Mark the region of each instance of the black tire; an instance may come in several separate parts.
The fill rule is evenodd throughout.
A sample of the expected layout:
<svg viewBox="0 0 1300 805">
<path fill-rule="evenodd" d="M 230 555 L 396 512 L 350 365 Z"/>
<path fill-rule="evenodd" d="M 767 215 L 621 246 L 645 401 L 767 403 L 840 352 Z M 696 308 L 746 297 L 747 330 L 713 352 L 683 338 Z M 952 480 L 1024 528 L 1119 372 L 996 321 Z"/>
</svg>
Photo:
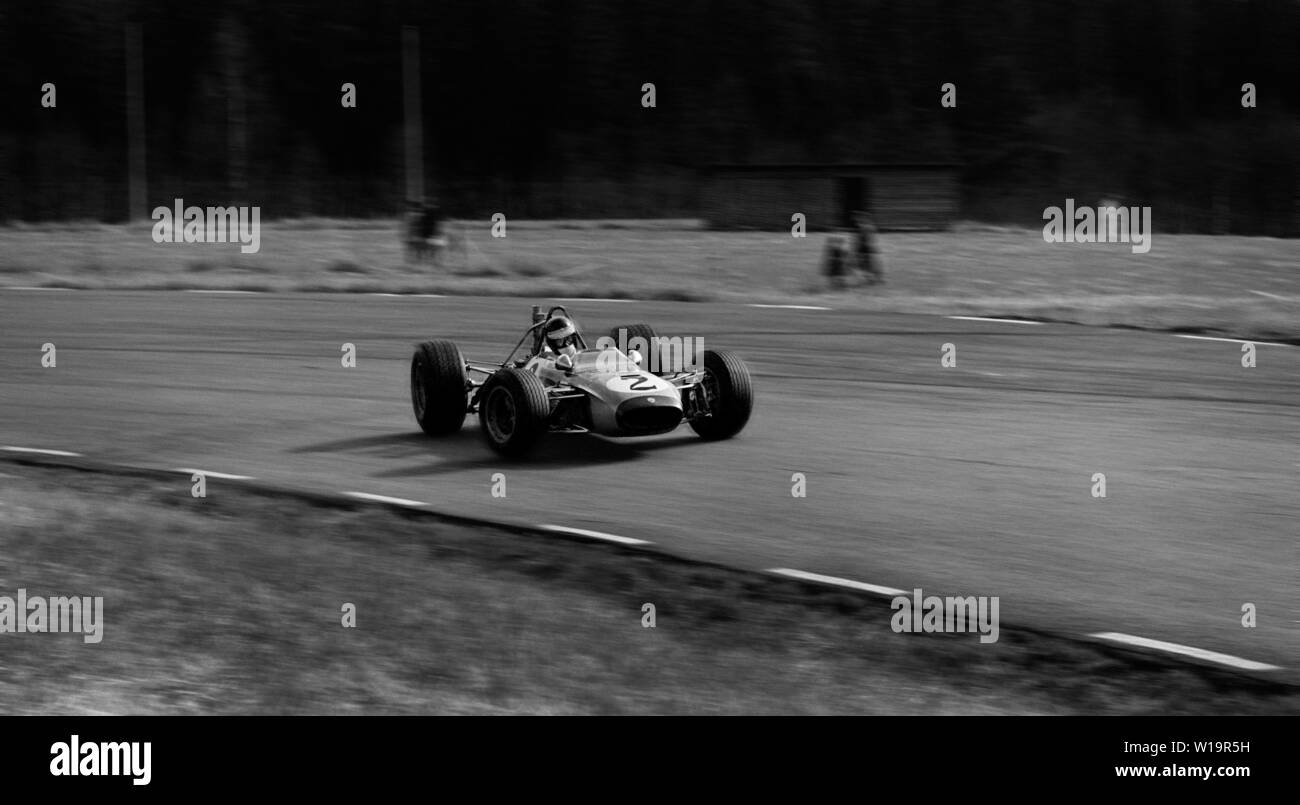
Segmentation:
<svg viewBox="0 0 1300 805">
<path fill-rule="evenodd" d="M 657 336 L 655 331 L 650 325 L 643 323 L 637 323 L 611 328 L 610 336 L 617 346 L 619 342 L 620 329 L 625 330 L 625 345 L 630 343 L 633 339 L 639 337 L 645 340 L 646 347 L 642 352 L 644 360 L 643 367 L 647 372 L 651 366 L 661 366 L 663 361 L 655 362 L 652 357 L 651 352 Z M 656 372 L 657 375 L 663 372 Z"/>
<path fill-rule="evenodd" d="M 482 387 L 478 400 L 480 420 L 484 437 L 493 450 L 505 456 L 516 457 L 526 454 L 547 430 L 550 411 L 549 399 L 542 382 L 535 374 L 516 368 L 503 368 L 492 374 Z"/>
<path fill-rule="evenodd" d="M 746 366 L 740 358 L 729 352 L 706 350 L 704 354 L 704 366 L 705 376 L 702 382 L 709 397 L 711 416 L 694 418 L 689 423 L 696 433 L 706 440 L 720 440 L 733 437 L 743 429 L 750 417 L 753 405 L 753 393 L 751 377 Z"/>
<path fill-rule="evenodd" d="M 411 366 L 411 396 L 415 417 L 421 428 L 427 435 L 444 435 L 457 432 L 463 424 L 467 411 L 467 382 L 465 364 L 460 351 L 453 341 L 446 340 L 433 340 L 419 345 L 413 356 Z"/>
</svg>

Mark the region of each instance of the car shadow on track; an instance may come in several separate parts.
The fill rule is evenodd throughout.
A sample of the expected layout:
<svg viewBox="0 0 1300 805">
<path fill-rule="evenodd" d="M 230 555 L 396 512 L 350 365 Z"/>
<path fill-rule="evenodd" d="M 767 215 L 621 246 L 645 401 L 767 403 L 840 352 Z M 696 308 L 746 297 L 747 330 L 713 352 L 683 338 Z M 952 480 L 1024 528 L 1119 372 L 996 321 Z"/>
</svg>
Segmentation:
<svg viewBox="0 0 1300 805">
<path fill-rule="evenodd" d="M 337 452 L 346 453 L 360 453 L 387 458 L 401 458 L 426 454 L 430 444 L 458 439 L 460 434 L 438 439 L 426 435 L 417 430 L 404 432 L 351 438 L 316 443 L 296 448 L 288 452 L 296 454 L 325 453 Z"/>
<path fill-rule="evenodd" d="M 489 449 L 476 424 L 468 424 L 455 434 L 432 438 L 417 431 L 337 440 L 294 448 L 293 453 L 354 453 L 396 460 L 436 456 L 438 460 L 416 466 L 396 467 L 371 475 L 376 478 L 400 478 L 423 477 L 486 467 L 500 467 L 504 461 L 522 466 L 556 469 L 614 464 L 637 460 L 650 452 L 700 444 L 701 440 L 692 433 L 676 432 L 664 436 L 614 440 L 590 434 L 546 434 L 527 456 L 517 459 L 505 459 Z"/>
</svg>

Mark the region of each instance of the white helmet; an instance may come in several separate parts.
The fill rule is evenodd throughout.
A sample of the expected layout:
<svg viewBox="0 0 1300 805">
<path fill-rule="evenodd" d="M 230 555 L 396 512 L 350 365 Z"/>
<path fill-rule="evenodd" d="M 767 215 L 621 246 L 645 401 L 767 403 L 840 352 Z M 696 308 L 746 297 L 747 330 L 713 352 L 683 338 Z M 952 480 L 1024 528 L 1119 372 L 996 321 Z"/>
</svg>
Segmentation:
<svg viewBox="0 0 1300 805">
<path fill-rule="evenodd" d="M 543 329 L 546 342 L 550 349 L 557 352 L 568 346 L 576 346 L 577 329 L 572 320 L 563 316 L 555 316 L 548 320 Z"/>
</svg>

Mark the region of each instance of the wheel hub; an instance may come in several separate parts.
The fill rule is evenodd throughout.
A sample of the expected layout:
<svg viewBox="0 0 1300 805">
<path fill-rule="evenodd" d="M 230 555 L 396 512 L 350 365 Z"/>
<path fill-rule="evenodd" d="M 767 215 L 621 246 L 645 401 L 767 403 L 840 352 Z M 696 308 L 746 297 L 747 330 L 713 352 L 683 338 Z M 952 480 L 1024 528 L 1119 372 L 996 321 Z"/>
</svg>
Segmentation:
<svg viewBox="0 0 1300 805">
<path fill-rule="evenodd" d="M 499 443 L 507 441 L 514 432 L 517 422 L 517 412 L 513 398 L 507 390 L 502 388 L 497 388 L 492 390 L 486 404 L 486 424 L 493 440 Z"/>
</svg>

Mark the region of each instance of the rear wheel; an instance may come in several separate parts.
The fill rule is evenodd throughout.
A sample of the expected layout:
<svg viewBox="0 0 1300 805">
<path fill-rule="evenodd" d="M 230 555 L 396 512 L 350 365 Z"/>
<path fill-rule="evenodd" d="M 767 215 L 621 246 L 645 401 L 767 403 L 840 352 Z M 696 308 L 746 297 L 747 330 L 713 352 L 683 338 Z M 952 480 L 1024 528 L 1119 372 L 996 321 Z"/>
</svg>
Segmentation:
<svg viewBox="0 0 1300 805">
<path fill-rule="evenodd" d="M 708 403 L 709 415 L 691 419 L 690 424 L 697 434 L 707 440 L 720 440 L 733 437 L 743 429 L 751 415 L 753 403 L 752 383 L 747 367 L 739 357 L 729 352 L 706 350 L 704 354 L 704 374 L 700 385 Z"/>
<path fill-rule="evenodd" d="M 467 411 L 467 379 L 463 357 L 454 342 L 447 340 L 434 340 L 418 345 L 412 359 L 410 377 L 412 405 L 416 419 L 425 433 L 431 435 L 443 435 L 456 432 L 461 428 Z"/>
<path fill-rule="evenodd" d="M 527 453 L 547 430 L 550 411 L 549 400 L 541 380 L 530 372 L 515 368 L 504 368 L 491 375 L 480 390 L 479 401 L 480 420 L 485 438 L 493 449 L 503 455 L 514 457 Z"/>
<path fill-rule="evenodd" d="M 650 372 L 653 366 L 656 374 L 661 374 L 659 368 L 663 362 L 652 359 L 652 351 L 656 344 L 657 335 L 655 331 L 650 325 L 643 323 L 636 323 L 610 329 L 610 336 L 616 344 L 622 344 L 625 352 L 629 352 L 636 347 L 643 357 L 641 368 Z M 631 344 L 634 339 L 640 339 L 644 342 L 643 346 Z"/>
</svg>

